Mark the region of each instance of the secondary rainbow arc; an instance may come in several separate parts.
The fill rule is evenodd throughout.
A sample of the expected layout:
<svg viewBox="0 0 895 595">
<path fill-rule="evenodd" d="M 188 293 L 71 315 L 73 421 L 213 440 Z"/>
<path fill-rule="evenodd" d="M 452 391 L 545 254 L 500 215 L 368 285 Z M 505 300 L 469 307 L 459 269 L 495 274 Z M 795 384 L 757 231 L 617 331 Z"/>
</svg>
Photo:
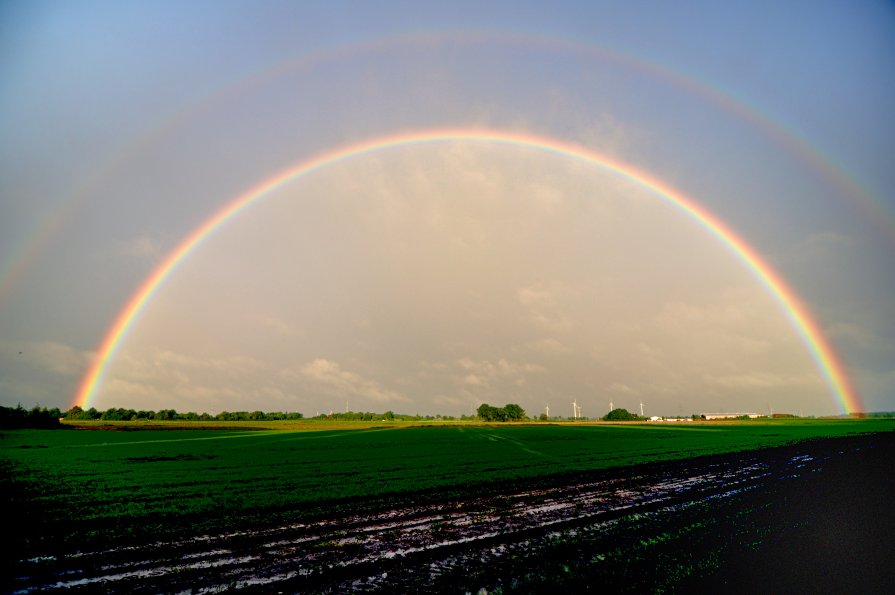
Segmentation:
<svg viewBox="0 0 895 595">
<path fill-rule="evenodd" d="M 125 338 L 143 310 L 171 274 L 200 244 L 224 224 L 283 185 L 330 165 L 375 152 L 404 146 L 450 142 L 474 142 L 530 148 L 577 160 L 607 169 L 647 189 L 682 212 L 719 240 L 740 260 L 776 301 L 804 345 L 834 397 L 844 412 L 862 411 L 861 400 L 850 380 L 842 362 L 820 327 L 802 301 L 777 272 L 743 239 L 727 225 L 695 200 L 643 171 L 612 157 L 555 139 L 524 133 L 484 129 L 440 129 L 405 133 L 371 139 L 336 149 L 301 162 L 260 183 L 234 198 L 195 229 L 177 245 L 139 286 L 116 317 L 103 338 L 95 356 L 74 397 L 74 404 L 86 408 L 95 396 Z"/>
<path fill-rule="evenodd" d="M 805 138 L 744 98 L 672 65 L 592 43 L 551 37 L 529 32 L 472 30 L 411 32 L 392 37 L 367 39 L 347 46 L 325 47 L 274 65 L 235 82 L 230 82 L 194 103 L 172 113 L 144 136 L 134 140 L 100 170 L 89 177 L 46 219 L 40 222 L 19 246 L 15 247 L 0 264 L 0 305 L 4 301 L 19 279 L 47 247 L 100 182 L 123 163 L 127 163 L 146 145 L 151 145 L 199 113 L 222 101 L 254 90 L 278 76 L 298 68 L 308 68 L 337 58 L 386 49 L 413 50 L 413 44 L 434 44 L 444 42 L 494 42 L 539 45 L 549 50 L 574 52 L 617 63 L 669 84 L 722 109 L 751 125 L 802 161 L 846 196 L 852 199 L 871 224 L 881 229 L 889 240 L 895 241 L 895 223 L 891 209 L 887 208 L 884 201 Z"/>
</svg>

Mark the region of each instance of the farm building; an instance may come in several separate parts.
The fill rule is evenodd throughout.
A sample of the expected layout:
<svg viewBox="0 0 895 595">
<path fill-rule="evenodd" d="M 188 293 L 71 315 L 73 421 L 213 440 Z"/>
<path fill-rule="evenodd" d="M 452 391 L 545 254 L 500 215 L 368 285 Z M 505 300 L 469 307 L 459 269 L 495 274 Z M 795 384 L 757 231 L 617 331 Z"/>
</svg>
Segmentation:
<svg viewBox="0 0 895 595">
<path fill-rule="evenodd" d="M 732 419 L 744 417 L 748 417 L 749 419 L 753 419 L 761 417 L 761 415 L 756 413 L 705 413 L 701 414 L 701 418 L 705 420 Z"/>
<path fill-rule="evenodd" d="M 688 422 L 692 419 L 688 417 L 671 417 L 651 416 L 647 421 L 654 422 Z"/>
</svg>

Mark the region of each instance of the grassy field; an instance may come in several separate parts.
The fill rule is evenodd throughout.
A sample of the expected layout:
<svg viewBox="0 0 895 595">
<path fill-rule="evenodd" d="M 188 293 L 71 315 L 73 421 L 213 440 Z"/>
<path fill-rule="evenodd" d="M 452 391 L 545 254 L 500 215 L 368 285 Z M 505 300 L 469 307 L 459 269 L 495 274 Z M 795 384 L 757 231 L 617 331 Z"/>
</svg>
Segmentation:
<svg viewBox="0 0 895 595">
<path fill-rule="evenodd" d="M 385 507 L 402 502 L 443 499 L 472 494 L 477 491 L 599 469 L 781 445 L 800 440 L 895 430 L 893 420 L 792 420 L 783 421 L 670 424 L 569 425 L 538 424 L 520 425 L 434 424 L 424 427 L 396 423 L 335 425 L 309 421 L 240 423 L 237 429 L 217 429 L 221 425 L 175 422 L 135 431 L 83 430 L 21 430 L 5 432 L 0 440 L 0 457 L 6 510 L 14 510 L 29 531 L 19 535 L 14 547 L 23 553 L 42 553 L 76 544 L 87 548 L 115 542 L 218 530 Z M 116 425 L 119 430 L 136 429 L 133 424 Z"/>
</svg>

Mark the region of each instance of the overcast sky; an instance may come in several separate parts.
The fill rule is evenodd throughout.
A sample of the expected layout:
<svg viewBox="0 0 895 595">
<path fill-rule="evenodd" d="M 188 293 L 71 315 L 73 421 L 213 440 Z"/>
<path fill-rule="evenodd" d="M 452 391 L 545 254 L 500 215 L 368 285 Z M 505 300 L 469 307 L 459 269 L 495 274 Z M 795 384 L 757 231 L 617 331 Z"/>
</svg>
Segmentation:
<svg viewBox="0 0 895 595">
<path fill-rule="evenodd" d="M 439 128 L 471 128 L 539 135 L 594 150 L 634 166 L 697 200 L 743 237 L 797 292 L 834 346 L 869 410 L 895 410 L 895 118 L 895 7 L 885 2 L 254 2 L 59 2 L 30 1 L 0 3 L 0 403 L 68 407 L 101 342 L 128 299 L 171 249 L 230 200 L 289 166 L 368 139 Z M 591 417 L 618 406 L 666 415 L 711 410 L 836 414 L 842 409 L 768 289 L 716 238 L 651 193 L 605 170 L 550 153 L 503 144 L 460 141 L 391 148 L 330 165 L 277 190 L 224 225 L 176 268 L 134 324 L 91 403 L 97 407 L 174 408 L 180 411 L 287 410 L 313 414 L 348 409 L 460 415 L 482 404 L 518 403 L 530 413 L 571 414 L 572 399 Z"/>
</svg>

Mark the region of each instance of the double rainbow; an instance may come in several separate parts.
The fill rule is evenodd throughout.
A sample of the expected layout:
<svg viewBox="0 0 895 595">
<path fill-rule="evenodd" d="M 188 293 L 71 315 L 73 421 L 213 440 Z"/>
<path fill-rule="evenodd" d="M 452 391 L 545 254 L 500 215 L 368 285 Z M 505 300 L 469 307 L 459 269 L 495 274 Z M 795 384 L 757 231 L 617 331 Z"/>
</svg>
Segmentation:
<svg viewBox="0 0 895 595">
<path fill-rule="evenodd" d="M 222 225 L 285 184 L 328 166 L 372 153 L 406 146 L 452 142 L 470 142 L 530 148 L 604 168 L 649 190 L 687 216 L 720 241 L 740 260 L 776 301 L 803 343 L 836 400 L 844 412 L 862 411 L 861 401 L 833 347 L 800 299 L 773 268 L 749 245 L 723 222 L 694 200 L 650 175 L 628 164 L 582 147 L 535 135 L 484 129 L 444 129 L 413 132 L 377 138 L 343 147 L 302 162 L 266 180 L 231 200 L 180 242 L 142 283 L 117 316 L 101 342 L 96 356 L 79 386 L 73 404 L 86 409 L 95 396 L 124 340 L 141 313 L 167 279 L 183 261 Z"/>
<path fill-rule="evenodd" d="M 846 198 L 891 241 L 895 242 L 895 218 L 883 199 L 861 183 L 802 136 L 746 99 L 673 65 L 586 42 L 553 38 L 528 32 L 500 31 L 424 31 L 368 40 L 344 46 L 324 47 L 274 65 L 222 86 L 191 105 L 174 112 L 117 152 L 115 156 L 90 176 L 33 230 L 25 236 L 25 240 L 6 255 L 6 262 L 0 262 L 0 305 L 39 257 L 98 187 L 124 166 L 139 158 L 139 154 L 212 107 L 257 91 L 279 77 L 302 70 L 333 64 L 336 60 L 349 59 L 384 51 L 411 52 L 437 44 L 477 44 L 494 43 L 541 49 L 548 52 L 563 53 L 617 65 L 685 92 L 723 110 L 755 128 L 804 163 Z"/>
</svg>

